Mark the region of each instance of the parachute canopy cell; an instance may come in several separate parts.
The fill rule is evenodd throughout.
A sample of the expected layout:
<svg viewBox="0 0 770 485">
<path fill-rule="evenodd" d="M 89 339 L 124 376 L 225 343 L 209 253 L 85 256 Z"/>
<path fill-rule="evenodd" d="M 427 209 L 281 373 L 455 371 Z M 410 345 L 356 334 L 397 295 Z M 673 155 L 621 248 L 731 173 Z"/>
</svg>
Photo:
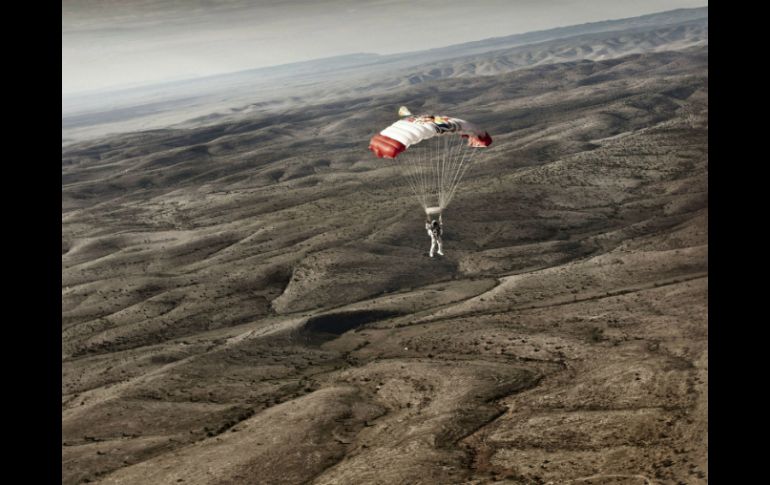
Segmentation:
<svg viewBox="0 0 770 485">
<path fill-rule="evenodd" d="M 373 137 L 370 142 L 369 148 L 378 158 L 394 158 L 411 146 L 433 137 L 454 134 L 466 138 L 470 147 L 488 147 L 493 141 L 486 131 L 482 130 L 475 125 L 459 118 L 431 115 L 422 115 L 420 116 L 409 116 L 397 121 Z"/>
</svg>

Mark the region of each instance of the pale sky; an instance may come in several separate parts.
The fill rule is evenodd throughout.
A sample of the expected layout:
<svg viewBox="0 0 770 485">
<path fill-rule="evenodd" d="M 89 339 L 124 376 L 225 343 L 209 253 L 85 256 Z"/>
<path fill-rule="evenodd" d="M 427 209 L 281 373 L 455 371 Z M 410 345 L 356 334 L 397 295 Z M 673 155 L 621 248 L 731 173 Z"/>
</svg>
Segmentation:
<svg viewBox="0 0 770 485">
<path fill-rule="evenodd" d="M 62 94 L 219 74 L 247 69 L 360 52 L 383 54 L 414 51 L 483 39 L 596 21 L 624 18 L 675 9 L 708 6 L 703 0 L 397 0 L 62 0 Z"/>
</svg>

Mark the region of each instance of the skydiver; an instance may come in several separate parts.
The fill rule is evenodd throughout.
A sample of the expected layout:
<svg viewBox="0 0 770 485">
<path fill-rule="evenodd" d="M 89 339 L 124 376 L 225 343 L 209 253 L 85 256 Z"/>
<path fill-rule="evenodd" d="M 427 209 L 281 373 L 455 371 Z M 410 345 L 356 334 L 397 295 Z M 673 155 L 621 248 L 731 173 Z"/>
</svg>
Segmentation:
<svg viewBox="0 0 770 485">
<path fill-rule="evenodd" d="M 436 246 L 438 249 L 437 253 L 443 257 L 442 246 L 442 237 L 443 229 L 442 231 L 443 222 L 442 224 L 441 214 L 439 214 L 439 219 L 431 221 L 429 216 L 426 217 L 426 222 L 425 227 L 431 239 L 431 247 L 428 255 L 433 259 Z"/>
</svg>

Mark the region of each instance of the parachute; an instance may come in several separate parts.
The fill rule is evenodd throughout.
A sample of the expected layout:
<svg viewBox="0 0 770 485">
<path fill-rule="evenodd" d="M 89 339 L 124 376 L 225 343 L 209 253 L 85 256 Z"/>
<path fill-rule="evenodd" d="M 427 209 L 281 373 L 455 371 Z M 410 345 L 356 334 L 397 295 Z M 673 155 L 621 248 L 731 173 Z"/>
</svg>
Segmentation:
<svg viewBox="0 0 770 485">
<path fill-rule="evenodd" d="M 488 133 L 473 124 L 461 119 L 447 116 L 427 115 L 415 116 L 403 105 L 399 110 L 399 114 L 402 118 L 372 137 L 369 148 L 378 158 L 387 158 L 395 160 L 397 169 L 409 186 L 427 215 L 440 214 L 448 205 L 456 193 L 459 183 L 472 164 L 478 149 L 489 146 L 493 141 Z"/>
</svg>

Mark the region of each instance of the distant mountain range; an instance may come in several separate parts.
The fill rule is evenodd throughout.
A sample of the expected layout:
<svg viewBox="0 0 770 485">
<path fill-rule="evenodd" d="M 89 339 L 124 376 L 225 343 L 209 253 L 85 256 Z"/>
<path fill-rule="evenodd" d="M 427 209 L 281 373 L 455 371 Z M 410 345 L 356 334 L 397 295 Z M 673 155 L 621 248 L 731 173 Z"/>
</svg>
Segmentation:
<svg viewBox="0 0 770 485">
<path fill-rule="evenodd" d="M 245 105 L 260 109 L 271 106 L 285 106 L 287 102 L 326 98 L 336 93 L 373 93 L 442 78 L 490 75 L 537 65 L 586 59 L 601 60 L 636 53 L 683 49 L 708 43 L 708 8 L 682 9 L 625 19 L 596 22 L 482 40 L 426 50 L 388 55 L 365 53 L 352 54 L 197 78 L 110 91 L 105 91 L 62 97 L 62 133 L 104 123 L 117 123 L 177 112 L 178 120 L 195 118 L 200 120 L 226 107 L 225 113 L 240 112 Z M 152 127 L 170 121 L 167 116 L 162 122 L 149 123 Z M 126 129 L 137 129 L 133 124 Z"/>
</svg>

